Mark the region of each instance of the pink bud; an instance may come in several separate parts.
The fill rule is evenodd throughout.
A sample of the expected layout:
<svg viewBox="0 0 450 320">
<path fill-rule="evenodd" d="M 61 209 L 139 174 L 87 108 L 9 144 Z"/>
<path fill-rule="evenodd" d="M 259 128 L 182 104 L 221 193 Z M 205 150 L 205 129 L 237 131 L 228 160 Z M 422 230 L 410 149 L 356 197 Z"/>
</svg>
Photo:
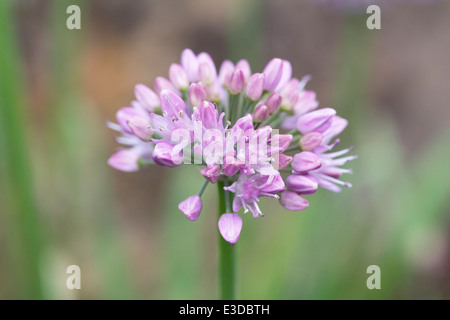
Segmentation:
<svg viewBox="0 0 450 320">
<path fill-rule="evenodd" d="M 273 164 L 274 168 L 278 170 L 286 168 L 292 160 L 292 156 L 288 156 L 282 153 L 279 153 L 275 159 L 274 163 Z"/>
<path fill-rule="evenodd" d="M 321 160 L 316 154 L 306 151 L 299 153 L 295 154 L 292 164 L 292 169 L 298 173 L 303 173 L 309 171 L 314 170 L 320 167 L 321 165 Z"/>
<path fill-rule="evenodd" d="M 219 73 L 219 79 L 221 84 L 226 87 L 229 83 L 231 78 L 231 76 L 235 68 L 233 63 L 229 60 L 224 60 L 220 68 Z"/>
<path fill-rule="evenodd" d="M 142 84 L 139 84 L 135 86 L 135 95 L 138 101 L 142 107 L 146 109 L 147 111 L 152 112 L 160 105 L 160 101 L 158 95 L 152 90 L 146 86 Z"/>
<path fill-rule="evenodd" d="M 253 121 L 256 123 L 262 122 L 268 118 L 270 114 L 269 108 L 265 105 L 264 104 L 260 104 L 258 105 L 257 105 L 253 114 Z"/>
<path fill-rule="evenodd" d="M 181 57 L 181 64 L 186 73 L 187 77 L 190 82 L 195 82 L 199 80 L 199 63 L 197 58 L 193 51 L 190 49 L 186 49 L 182 52 Z"/>
<path fill-rule="evenodd" d="M 175 167 L 182 163 L 183 157 L 181 153 L 173 153 L 174 146 L 167 142 L 162 141 L 156 144 L 153 151 L 152 156 L 154 163 L 160 166 Z"/>
<path fill-rule="evenodd" d="M 169 76 L 170 80 L 176 89 L 185 89 L 188 87 L 189 83 L 186 73 L 183 68 L 179 64 L 173 63 L 170 67 L 169 72 Z"/>
<path fill-rule="evenodd" d="M 292 67 L 290 62 L 286 60 L 283 60 L 283 62 L 282 73 L 281 78 L 276 88 L 275 87 L 275 91 L 279 91 L 288 83 L 291 78 L 292 74 Z"/>
<path fill-rule="evenodd" d="M 184 214 L 188 219 L 192 221 L 196 221 L 198 218 L 201 212 L 202 208 L 202 201 L 199 195 L 194 195 L 181 202 L 178 207 L 180 211 L 184 213 Z"/>
<path fill-rule="evenodd" d="M 212 183 L 216 183 L 220 175 L 220 169 L 219 165 L 214 165 L 210 167 L 206 167 L 200 171 L 202 175 Z"/>
<path fill-rule="evenodd" d="M 267 100 L 265 104 L 269 107 L 270 113 L 272 113 L 276 112 L 280 108 L 282 101 L 282 97 L 277 93 L 272 93 Z"/>
<path fill-rule="evenodd" d="M 243 91 L 245 84 L 245 80 L 243 72 L 239 69 L 235 69 L 230 78 L 230 80 L 227 86 L 231 94 L 238 94 Z"/>
<path fill-rule="evenodd" d="M 205 84 L 210 85 L 214 82 L 217 76 L 217 71 L 214 63 L 211 57 L 208 53 L 203 52 L 198 55 L 199 69 L 199 77 L 200 81 L 204 82 Z"/>
<path fill-rule="evenodd" d="M 140 139 L 144 141 L 150 141 L 153 135 L 153 131 L 151 128 L 150 122 L 147 120 L 141 117 L 133 117 L 128 121 L 128 125 L 135 135 Z"/>
<path fill-rule="evenodd" d="M 283 63 L 282 59 L 274 58 L 267 64 L 263 72 L 265 75 L 265 80 L 264 89 L 268 91 L 274 91 L 281 79 L 282 74 L 283 70 Z"/>
<path fill-rule="evenodd" d="M 181 96 L 181 94 L 174 86 L 170 81 L 163 77 L 157 77 L 154 82 L 155 91 L 159 96 L 163 90 L 168 90 L 173 92 L 180 96 Z"/>
<path fill-rule="evenodd" d="M 322 143 L 323 137 L 321 133 L 315 132 L 310 132 L 303 136 L 299 142 L 300 146 L 303 151 L 309 151 L 314 149 Z"/>
<path fill-rule="evenodd" d="M 246 94 L 251 100 L 256 101 L 261 98 L 263 92 L 264 86 L 264 78 L 265 78 L 264 74 L 260 73 L 254 73 L 250 78 L 248 82 L 246 90 Z"/>
<path fill-rule="evenodd" d="M 336 115 L 336 111 L 331 108 L 326 108 L 313 111 L 299 117 L 297 121 L 297 127 L 298 131 L 302 134 L 306 134 L 310 132 L 316 132 L 323 133 L 331 126 L 333 117 Z"/>
<path fill-rule="evenodd" d="M 201 82 L 197 82 L 199 83 L 192 83 L 189 88 L 189 96 L 190 102 L 192 106 L 199 106 L 202 101 L 206 99 L 207 95 L 207 89 L 206 85 Z"/>
<path fill-rule="evenodd" d="M 295 78 L 289 81 L 285 87 L 281 90 L 282 102 L 283 107 L 288 110 L 292 110 L 297 101 L 298 101 L 300 93 L 299 86 L 299 80 Z"/>
<path fill-rule="evenodd" d="M 249 64 L 247 60 L 243 59 L 239 61 L 238 61 L 236 65 L 236 69 L 241 69 L 244 75 L 245 82 L 246 84 L 249 80 L 251 75 L 251 69 Z"/>
<path fill-rule="evenodd" d="M 291 175 L 286 178 L 286 185 L 289 190 L 303 194 L 310 194 L 315 193 L 318 187 L 318 183 L 316 179 L 309 175 Z"/>
<path fill-rule="evenodd" d="M 199 107 L 198 107 L 200 118 L 201 121 L 203 126 L 208 129 L 216 128 L 216 125 L 218 116 L 218 112 L 216 106 L 212 103 L 208 101 L 202 101 Z"/>
<path fill-rule="evenodd" d="M 309 205 L 308 201 L 295 192 L 290 191 L 286 191 L 282 193 L 280 201 L 281 205 L 287 210 L 292 211 L 297 211 L 301 210 L 306 209 Z"/>
<path fill-rule="evenodd" d="M 273 135 L 271 140 L 272 142 L 272 146 L 279 147 L 281 148 L 281 152 L 285 151 L 290 145 L 292 141 L 293 137 L 291 134 L 276 134 L 274 135 Z"/>
<path fill-rule="evenodd" d="M 218 227 L 221 234 L 225 241 L 229 242 L 233 245 L 238 241 L 242 227 L 242 219 L 239 214 L 233 213 L 226 213 L 222 214 L 218 222 Z"/>
<path fill-rule="evenodd" d="M 232 156 L 226 156 L 224 162 L 222 166 L 222 171 L 224 175 L 229 176 L 234 176 L 240 169 L 239 165 L 238 164 L 238 160 Z"/>
</svg>

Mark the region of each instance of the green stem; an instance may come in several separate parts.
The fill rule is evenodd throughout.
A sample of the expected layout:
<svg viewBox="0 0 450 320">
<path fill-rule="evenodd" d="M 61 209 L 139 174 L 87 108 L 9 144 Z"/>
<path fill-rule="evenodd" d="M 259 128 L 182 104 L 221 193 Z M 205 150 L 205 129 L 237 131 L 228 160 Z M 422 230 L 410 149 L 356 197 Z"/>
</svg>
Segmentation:
<svg viewBox="0 0 450 320">
<path fill-rule="evenodd" d="M 236 284 L 235 280 L 236 276 L 235 257 L 234 247 L 229 243 L 225 241 L 219 233 L 219 240 L 218 250 L 219 252 L 218 256 L 219 260 L 218 266 L 219 270 L 219 282 L 220 298 L 223 300 L 234 300 L 236 296 Z M 224 191 L 225 181 L 217 181 L 218 189 L 218 215 L 219 217 L 230 209 L 230 204 L 231 200 L 229 196 L 229 192 Z"/>
</svg>

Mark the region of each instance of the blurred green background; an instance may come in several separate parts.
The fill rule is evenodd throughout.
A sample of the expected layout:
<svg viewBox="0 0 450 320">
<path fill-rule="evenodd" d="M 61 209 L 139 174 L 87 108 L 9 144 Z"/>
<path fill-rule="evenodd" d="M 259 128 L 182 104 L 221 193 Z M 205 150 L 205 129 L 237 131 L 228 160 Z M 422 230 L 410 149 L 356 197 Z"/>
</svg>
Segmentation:
<svg viewBox="0 0 450 320">
<path fill-rule="evenodd" d="M 169 64 L 178 61 L 183 48 L 209 52 L 218 65 L 224 58 L 248 58 L 254 71 L 261 70 L 270 58 L 276 56 L 292 61 L 295 76 L 313 75 L 307 89 L 316 90 L 321 107 L 332 106 L 351 122 L 341 141 L 343 147 L 353 145 L 359 158 L 350 164 L 355 174 L 348 178 L 355 186 L 336 195 L 323 189 L 308 198 L 311 207 L 301 212 L 286 212 L 272 198 L 262 203 L 265 218 L 255 220 L 247 214 L 244 218 L 244 228 L 235 249 L 238 253 L 238 298 L 252 299 L 450 299 L 450 107 L 450 36 L 450 1 L 440 1 L 424 4 L 399 1 L 392 5 L 382 5 L 382 30 L 367 30 L 365 10 L 349 12 L 328 7 L 323 1 L 221 0 L 160 1 L 132 0 L 1 0 L 0 11 L 0 299 L 217 299 L 217 239 L 216 188 L 207 188 L 202 218 L 192 224 L 177 209 L 178 203 L 199 189 L 203 179 L 193 165 L 174 169 L 150 167 L 134 174 L 113 171 L 105 162 L 117 146 L 113 132 L 105 128 L 105 120 L 114 120 L 115 111 L 131 102 L 135 83 L 151 85 L 157 75 L 167 76 Z M 82 16 L 81 31 L 66 29 L 66 8 L 72 4 L 80 5 Z M 66 289 L 66 268 L 73 263 L 81 267 L 81 290 Z M 381 290 L 368 290 L 366 268 L 375 264 L 381 267 Z"/>
</svg>

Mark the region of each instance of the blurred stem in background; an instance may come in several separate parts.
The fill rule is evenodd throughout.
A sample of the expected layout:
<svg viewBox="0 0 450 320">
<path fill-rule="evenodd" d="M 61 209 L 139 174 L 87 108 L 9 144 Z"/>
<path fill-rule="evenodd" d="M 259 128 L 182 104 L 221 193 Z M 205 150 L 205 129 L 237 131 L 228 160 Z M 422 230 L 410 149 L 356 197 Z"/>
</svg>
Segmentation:
<svg viewBox="0 0 450 320">
<path fill-rule="evenodd" d="M 225 300 L 232 300 L 236 299 L 236 264 L 235 260 L 236 254 L 236 248 L 232 245 L 224 240 L 219 232 L 218 239 L 218 253 L 219 261 L 218 265 L 219 269 L 219 277 L 220 299 Z M 232 199 L 227 199 L 224 188 L 225 185 L 223 181 L 217 181 L 218 193 L 218 220 L 223 213 L 231 213 L 228 211 L 231 204 Z"/>
<path fill-rule="evenodd" d="M 359 138 L 358 134 L 364 126 L 363 122 L 367 117 L 367 113 L 369 79 L 372 43 L 372 39 L 377 30 L 369 30 L 366 26 L 367 15 L 356 13 L 348 13 L 344 16 L 338 59 L 337 90 L 336 106 L 342 110 L 342 116 L 349 120 L 350 125 L 344 132 L 344 137 Z"/>
<path fill-rule="evenodd" d="M 2 201 L 5 207 L 2 211 L 7 222 L 3 227 L 7 225 L 12 227 L 4 230 L 7 235 L 9 253 L 13 280 L 11 287 L 16 289 L 16 298 L 29 299 L 40 299 L 44 297 L 40 279 L 40 261 L 42 250 L 41 223 L 36 205 L 30 164 L 32 157 L 27 139 L 28 122 L 25 116 L 24 98 L 26 91 L 23 85 L 16 39 L 16 23 L 11 1 L 0 1 L 0 140 L 1 138 L 0 149 L 1 176 L 7 197 Z"/>
</svg>

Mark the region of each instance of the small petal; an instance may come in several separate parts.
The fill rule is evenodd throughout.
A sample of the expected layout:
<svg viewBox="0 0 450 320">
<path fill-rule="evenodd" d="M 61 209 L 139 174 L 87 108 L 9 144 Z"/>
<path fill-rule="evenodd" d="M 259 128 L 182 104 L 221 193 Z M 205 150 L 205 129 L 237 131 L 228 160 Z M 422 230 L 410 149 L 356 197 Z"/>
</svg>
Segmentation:
<svg viewBox="0 0 450 320">
<path fill-rule="evenodd" d="M 282 105 L 285 110 L 292 110 L 299 98 L 300 93 L 299 88 L 299 80 L 295 78 L 291 79 L 281 91 L 280 94 L 282 97 Z"/>
<path fill-rule="evenodd" d="M 258 104 L 260 105 L 257 105 L 253 114 L 253 120 L 255 123 L 259 123 L 269 118 L 270 113 L 269 109 L 266 105 L 262 104 Z"/>
<path fill-rule="evenodd" d="M 296 155 L 295 153 L 292 165 L 293 170 L 299 173 L 303 173 L 309 171 L 314 170 L 320 167 L 321 166 L 321 162 L 320 158 L 316 154 L 306 151 L 298 153 Z"/>
<path fill-rule="evenodd" d="M 283 60 L 283 68 L 281 78 L 276 88 L 275 87 L 275 91 L 279 91 L 288 83 L 291 78 L 292 74 L 292 66 L 290 62 L 286 60 Z"/>
<path fill-rule="evenodd" d="M 173 153 L 174 147 L 173 145 L 167 142 L 162 141 L 156 144 L 152 154 L 152 158 L 154 163 L 160 166 L 175 167 L 181 164 L 183 160 L 183 156 L 182 156 L 181 152 L 175 154 Z"/>
<path fill-rule="evenodd" d="M 230 80 L 227 87 L 232 94 L 238 94 L 243 91 L 245 84 L 245 80 L 243 71 L 239 69 L 235 69 L 230 78 Z"/>
<path fill-rule="evenodd" d="M 268 91 L 274 91 L 275 89 L 278 85 L 281 79 L 283 71 L 283 62 L 282 60 L 278 58 L 274 58 L 267 64 L 263 72 L 265 75 L 265 80 L 264 89 Z"/>
<path fill-rule="evenodd" d="M 297 121 L 297 128 L 301 134 L 306 134 L 310 132 L 316 132 L 323 133 L 331 126 L 333 117 L 336 115 L 336 111 L 331 108 L 325 108 L 314 111 L 308 113 L 299 117 Z"/>
<path fill-rule="evenodd" d="M 275 156 L 275 160 L 273 163 L 274 168 L 278 170 L 286 168 L 292 160 L 293 158 L 282 153 L 280 153 Z"/>
<path fill-rule="evenodd" d="M 306 209 L 309 205 L 308 201 L 295 192 L 290 191 L 286 191 L 282 193 L 280 201 L 281 205 L 287 210 L 292 211 L 297 211 L 301 210 Z"/>
<path fill-rule="evenodd" d="M 316 179 L 313 177 L 309 175 L 291 175 L 286 178 L 286 185 L 289 190 L 303 194 L 310 194 L 315 193 L 318 187 L 318 183 Z"/>
<path fill-rule="evenodd" d="M 108 164 L 113 168 L 121 171 L 128 172 L 134 172 L 139 170 L 138 159 L 139 161 L 140 155 L 132 148 L 130 149 L 126 149 L 120 150 L 113 154 L 108 160 Z"/>
<path fill-rule="evenodd" d="M 160 101 L 158 95 L 152 90 L 146 86 L 142 84 L 139 84 L 135 86 L 135 95 L 137 99 L 137 100 L 141 105 L 141 106 L 147 110 L 147 111 L 152 112 L 160 105 Z"/>
<path fill-rule="evenodd" d="M 201 212 L 202 208 L 202 201 L 199 195 L 194 195 L 181 202 L 178 207 L 180 211 L 184 213 L 184 214 L 188 219 L 192 221 L 196 221 L 198 218 Z"/>
<path fill-rule="evenodd" d="M 154 82 L 154 85 L 156 93 L 160 95 L 162 91 L 166 90 L 171 91 L 175 93 L 180 96 L 181 96 L 181 94 L 170 81 L 163 77 L 157 77 Z"/>
<path fill-rule="evenodd" d="M 190 49 L 186 49 L 182 52 L 181 57 L 181 64 L 185 71 L 189 81 L 191 82 L 195 82 L 199 80 L 199 63 L 197 58 L 193 51 Z"/>
<path fill-rule="evenodd" d="M 211 57 L 208 53 L 204 52 L 203 52 L 198 55 L 199 71 L 199 77 L 200 81 L 204 82 L 205 84 L 210 85 L 214 82 L 217 76 L 217 71 L 214 63 Z"/>
<path fill-rule="evenodd" d="M 184 102 L 178 95 L 173 92 L 169 90 L 163 90 L 160 95 L 161 103 L 161 109 L 165 118 L 171 121 L 182 118 L 183 115 L 186 110 L 186 106 Z"/>
<path fill-rule="evenodd" d="M 210 167 L 207 167 L 203 169 L 200 171 L 202 175 L 212 183 L 216 183 L 220 175 L 220 168 L 217 164 Z"/>
<path fill-rule="evenodd" d="M 199 106 L 202 101 L 206 99 L 207 95 L 207 90 L 208 90 L 207 86 L 203 83 L 201 82 L 197 82 L 199 83 L 192 83 L 189 88 L 189 96 L 190 102 L 192 106 Z"/>
<path fill-rule="evenodd" d="M 282 102 L 282 97 L 277 93 L 272 93 L 267 100 L 265 104 L 269 107 L 271 113 L 277 112 L 280 107 Z"/>
<path fill-rule="evenodd" d="M 293 139 L 293 136 L 290 134 L 276 134 L 271 137 L 272 146 L 273 146 L 281 148 L 281 152 L 284 152 L 290 145 Z"/>
<path fill-rule="evenodd" d="M 133 117 L 129 120 L 128 125 L 135 135 L 140 139 L 144 141 L 150 141 L 153 135 L 153 131 L 151 128 L 150 122 L 147 120 L 141 117 Z"/>
<path fill-rule="evenodd" d="M 232 73 L 233 73 L 235 67 L 233 63 L 229 60 L 224 60 L 220 68 L 219 73 L 219 77 L 220 83 L 226 87 L 230 81 Z"/>
<path fill-rule="evenodd" d="M 176 89 L 185 89 L 189 86 L 189 82 L 185 71 L 181 65 L 174 63 L 170 66 L 169 72 L 169 76 L 170 80 Z"/>
<path fill-rule="evenodd" d="M 323 137 L 321 133 L 315 132 L 310 132 L 305 135 L 301 138 L 299 142 L 301 149 L 305 151 L 309 151 L 314 149 L 322 143 Z"/>
<path fill-rule="evenodd" d="M 246 84 L 249 80 L 252 73 L 251 72 L 251 68 L 248 61 L 244 59 L 242 59 L 236 63 L 236 69 L 241 69 L 244 75 L 245 82 Z"/>
<path fill-rule="evenodd" d="M 231 213 L 222 214 L 218 222 L 218 227 L 221 234 L 225 241 L 229 242 L 233 245 L 238 241 L 242 227 L 242 219 L 239 214 Z"/>
<path fill-rule="evenodd" d="M 260 73 L 254 73 L 250 78 L 248 82 L 246 90 L 246 94 L 251 100 L 256 101 L 260 99 L 262 95 L 264 87 L 264 80 L 265 78 L 264 74 Z"/>
</svg>

